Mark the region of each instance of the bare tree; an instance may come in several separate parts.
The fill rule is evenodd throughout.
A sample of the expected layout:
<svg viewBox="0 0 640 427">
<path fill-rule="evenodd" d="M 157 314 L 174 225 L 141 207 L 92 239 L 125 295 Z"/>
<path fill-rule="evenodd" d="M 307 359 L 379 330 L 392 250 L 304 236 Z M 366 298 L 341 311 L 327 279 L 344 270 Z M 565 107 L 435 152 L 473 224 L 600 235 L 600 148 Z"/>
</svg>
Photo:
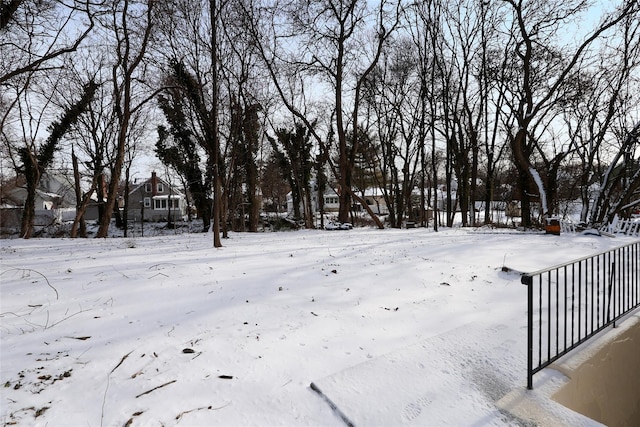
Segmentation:
<svg viewBox="0 0 640 427">
<path fill-rule="evenodd" d="M 24 145 L 18 149 L 20 163 L 17 168 L 17 172 L 25 176 L 27 195 L 24 206 L 20 235 L 24 238 L 30 238 L 32 234 L 35 216 L 35 202 L 36 192 L 42 175 L 54 160 L 54 156 L 62 139 L 85 110 L 92 99 L 96 90 L 96 85 L 93 81 L 85 85 L 83 93 L 79 99 L 66 107 L 60 117 L 49 125 L 49 134 L 45 141 L 38 146 L 34 139 L 26 140 Z"/>
<path fill-rule="evenodd" d="M 425 117 L 420 107 L 420 98 L 419 93 L 421 84 L 417 59 L 414 54 L 414 46 L 410 38 L 398 38 L 383 55 L 378 66 L 365 86 L 363 99 L 365 108 L 363 115 L 374 123 L 366 126 L 361 143 L 367 150 L 371 171 L 370 176 L 383 195 L 389 212 L 389 221 L 392 227 L 401 227 L 404 220 L 415 221 L 412 197 L 414 184 L 418 171 L 422 171 L 420 152 L 424 140 L 419 138 L 420 126 L 424 124 Z M 366 130 L 370 127 L 375 129 L 375 138 L 367 137 Z"/>
<path fill-rule="evenodd" d="M 117 126 L 117 132 L 115 158 L 111 167 L 111 172 L 104 215 L 100 220 L 97 237 L 107 237 L 110 221 L 116 205 L 122 170 L 125 161 L 126 147 L 133 115 L 147 103 L 152 97 L 139 98 L 132 92 L 139 75 L 139 68 L 147 52 L 154 25 L 155 0 L 149 0 L 138 2 L 131 0 L 122 0 L 114 3 L 108 19 L 101 20 L 103 27 L 111 32 L 115 46 L 114 62 L 111 71 L 112 75 L 111 82 L 113 89 L 113 104 Z"/>
<path fill-rule="evenodd" d="M 221 135 L 226 142 L 227 182 L 224 189 L 226 194 L 225 203 L 228 207 L 224 214 L 231 216 L 232 220 L 224 222 L 234 224 L 234 229 L 257 231 L 259 222 L 260 202 L 258 195 L 258 182 L 259 176 L 258 165 L 262 151 L 263 119 L 269 105 L 269 96 L 265 94 L 266 79 L 250 37 L 246 30 L 245 20 L 246 16 L 233 0 L 225 3 L 222 21 L 220 27 L 221 36 L 218 41 L 218 47 L 224 58 L 220 63 L 221 98 L 225 98 L 225 108 L 227 119 L 221 123 Z"/>
<path fill-rule="evenodd" d="M 486 102 L 483 98 L 486 88 L 485 76 L 475 68 L 482 65 L 482 46 L 486 41 L 482 39 L 484 35 L 484 3 L 480 2 L 480 9 L 475 8 L 476 2 L 463 4 L 452 5 L 445 10 L 446 18 L 445 50 L 441 51 L 440 59 L 450 63 L 439 66 L 443 76 L 447 76 L 442 88 L 447 90 L 442 96 L 449 101 L 442 103 L 449 111 L 444 111 L 444 118 L 451 119 L 451 124 L 445 124 L 445 129 L 451 129 L 450 133 L 444 132 L 448 142 L 448 150 L 451 154 L 452 167 L 457 179 L 457 198 L 460 204 L 463 226 L 475 225 L 475 203 L 479 156 L 481 127 L 483 123 Z"/>
<path fill-rule="evenodd" d="M 594 207 L 591 222 L 595 224 L 608 223 L 612 221 L 617 214 L 633 209 L 637 209 L 640 204 L 640 161 L 636 154 L 640 145 L 640 120 L 630 129 L 625 132 L 626 135 L 622 141 L 621 148 L 616 154 L 606 171 L 602 181 L 600 193 Z"/>
<path fill-rule="evenodd" d="M 425 209 L 428 201 L 432 206 L 434 214 L 433 228 L 436 232 L 439 226 L 440 218 L 438 212 L 441 201 L 439 197 L 439 177 L 442 171 L 442 133 L 441 124 L 445 100 L 443 87 L 446 77 L 443 73 L 441 53 L 445 48 L 444 27 L 445 5 L 441 0 L 429 0 L 422 2 L 414 2 L 408 10 L 410 35 L 416 48 L 416 58 L 418 65 L 420 86 L 419 93 L 419 105 L 420 117 L 418 133 L 422 171 L 421 178 L 421 209 Z M 449 190 L 451 181 L 449 156 L 447 155 L 445 163 L 446 182 Z M 449 196 L 447 202 L 448 211 L 452 210 Z M 427 161 L 427 147 L 430 147 L 429 161 Z M 424 193 L 424 187 L 428 183 L 427 194 Z"/>
<path fill-rule="evenodd" d="M 633 116 L 639 99 L 637 88 L 639 83 L 637 71 L 640 66 L 640 21 L 629 16 L 619 27 L 619 36 L 605 43 L 601 49 L 600 62 L 595 66 L 580 68 L 571 78 L 571 84 L 563 95 L 562 110 L 569 136 L 577 155 L 579 167 L 575 180 L 579 190 L 581 205 L 580 220 L 584 223 L 589 222 L 593 225 L 610 220 L 627 202 L 617 203 L 616 199 L 627 200 L 632 193 L 630 185 L 627 189 L 620 188 L 624 176 L 633 176 L 635 144 L 634 136 L 637 118 Z"/>
<path fill-rule="evenodd" d="M 485 206 L 484 223 L 492 222 L 493 204 L 495 197 L 494 191 L 496 184 L 498 171 L 508 146 L 504 130 L 513 128 L 514 116 L 508 111 L 504 112 L 507 93 L 513 81 L 513 75 L 516 71 L 512 66 L 510 46 L 513 44 L 509 33 L 507 41 L 501 38 L 495 24 L 501 20 L 501 10 L 497 7 L 492 7 L 495 3 L 489 4 L 481 1 L 481 28 L 480 53 L 481 61 L 477 71 L 478 79 L 483 83 L 480 87 L 480 100 L 484 105 L 481 110 L 484 114 L 484 124 L 481 130 L 482 145 L 484 153 L 484 170 L 485 174 L 484 199 Z"/>
<path fill-rule="evenodd" d="M 115 116 L 111 99 L 112 92 L 109 80 L 110 76 L 105 77 L 105 73 L 109 74 L 103 62 L 103 58 L 94 51 L 90 53 L 80 51 L 79 56 L 72 66 L 68 67 L 68 83 L 64 89 L 67 93 L 76 91 L 84 79 L 91 78 L 99 82 L 93 101 L 87 107 L 86 113 L 79 117 L 70 133 L 71 148 L 69 149 L 74 173 L 74 183 L 76 195 L 76 213 L 70 233 L 71 237 L 87 237 L 84 216 L 89 206 L 93 200 L 97 200 L 98 214 L 99 220 L 104 214 L 104 196 L 106 192 L 105 181 L 105 169 L 108 165 L 110 160 L 110 150 L 115 144 L 117 133 Z"/>
<path fill-rule="evenodd" d="M 576 17 L 588 4 L 584 1 L 567 1 L 545 0 L 526 1 L 522 0 L 503 0 L 510 8 L 513 14 L 513 30 L 517 38 L 514 50 L 522 73 L 518 90 L 511 102 L 510 107 L 515 115 L 518 127 L 511 136 L 511 150 L 524 187 L 522 203 L 522 221 L 525 226 L 531 226 L 531 214 L 528 195 L 534 189 L 528 184 L 532 182 L 540 198 L 542 216 L 547 217 L 551 214 L 548 202 L 548 192 L 549 184 L 531 160 L 535 149 L 535 141 L 531 139 L 531 125 L 548 111 L 556 96 L 580 60 L 599 37 L 631 14 L 638 14 L 638 1 L 624 1 L 616 12 L 609 16 L 570 52 L 563 54 L 563 60 L 556 60 L 553 66 L 545 66 L 546 72 L 538 68 L 539 60 L 557 52 L 551 41 L 562 27 L 563 23 Z"/>
<path fill-rule="evenodd" d="M 13 0 L 2 2 L 0 10 L 0 129 L 7 152 L 18 172 L 29 174 L 29 186 L 36 185 L 43 170 L 53 159 L 46 147 L 50 145 L 55 149 L 60 141 L 51 141 L 55 134 L 50 134 L 46 143 L 39 149 L 35 144 L 41 130 L 39 125 L 32 127 L 34 116 L 27 114 L 25 109 L 39 108 L 42 113 L 53 104 L 50 99 L 56 89 L 49 87 L 49 95 L 42 97 L 42 85 L 53 80 L 70 56 L 74 54 L 94 28 L 94 17 L 96 6 L 87 1 L 74 0 L 69 2 L 61 2 L 53 0 Z M 22 234 L 27 237 L 31 234 L 33 218 L 32 208 L 27 209 L 22 226 Z M 7 130 L 7 121 L 12 121 L 13 130 Z M 21 148 L 16 149 L 19 139 L 25 143 Z M 68 105 L 59 105 L 63 111 Z M 39 124 L 47 121 L 38 119 Z M 31 195 L 35 189 L 28 189 Z"/>
<path fill-rule="evenodd" d="M 338 165 L 329 162 L 338 184 L 340 205 L 337 219 L 346 223 L 349 219 L 352 198 L 357 200 L 369 213 L 380 228 L 384 226 L 364 201 L 351 190 L 351 180 L 360 141 L 356 137 L 350 146 L 348 139 L 349 132 L 357 135 L 356 130 L 360 124 L 360 112 L 363 86 L 370 74 L 375 68 L 387 42 L 400 23 L 400 3 L 382 0 L 371 9 L 365 2 L 324 0 L 319 2 L 303 0 L 292 0 L 278 10 L 260 9 L 255 5 L 244 7 L 255 44 L 272 78 L 274 85 L 286 108 L 309 128 L 313 128 L 311 122 L 297 106 L 294 99 L 287 90 L 287 72 L 289 76 L 304 75 L 328 82 L 333 97 L 332 102 L 335 112 L 335 125 L 337 141 Z M 266 27 L 258 19 L 261 14 L 270 18 Z M 324 142 L 315 130 L 311 130 L 319 145 Z"/>
<path fill-rule="evenodd" d="M 2 37 L 0 43 L 0 86 L 14 79 L 33 72 L 49 70 L 60 66 L 58 60 L 76 51 L 94 28 L 94 15 L 92 1 L 73 0 L 69 2 L 61 2 L 53 0 L 12 0 L 2 2 L 0 10 L 0 33 Z"/>
<path fill-rule="evenodd" d="M 219 81 L 218 64 L 219 60 L 218 53 L 218 26 L 220 10 L 217 0 L 209 0 L 209 11 L 211 35 L 211 43 L 210 47 L 211 57 L 212 90 L 211 113 L 212 130 L 211 139 L 211 148 L 213 152 L 213 179 L 214 185 L 213 198 L 213 243 L 216 248 L 222 247 L 220 236 L 220 225 L 222 213 L 222 175 L 223 177 L 222 161 L 220 153 L 220 145 L 218 116 L 219 106 Z"/>
</svg>

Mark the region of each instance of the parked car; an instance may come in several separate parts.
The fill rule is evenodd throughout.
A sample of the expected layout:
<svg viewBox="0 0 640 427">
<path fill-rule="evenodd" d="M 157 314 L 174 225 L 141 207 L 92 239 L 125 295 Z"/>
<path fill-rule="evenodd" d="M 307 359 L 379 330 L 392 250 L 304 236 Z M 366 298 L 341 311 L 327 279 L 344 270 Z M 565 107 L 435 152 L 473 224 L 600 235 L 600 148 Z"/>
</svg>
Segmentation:
<svg viewBox="0 0 640 427">
<path fill-rule="evenodd" d="M 342 223 L 334 221 L 330 221 L 324 226 L 325 230 L 349 230 L 353 228 L 352 224 L 348 223 Z"/>
</svg>

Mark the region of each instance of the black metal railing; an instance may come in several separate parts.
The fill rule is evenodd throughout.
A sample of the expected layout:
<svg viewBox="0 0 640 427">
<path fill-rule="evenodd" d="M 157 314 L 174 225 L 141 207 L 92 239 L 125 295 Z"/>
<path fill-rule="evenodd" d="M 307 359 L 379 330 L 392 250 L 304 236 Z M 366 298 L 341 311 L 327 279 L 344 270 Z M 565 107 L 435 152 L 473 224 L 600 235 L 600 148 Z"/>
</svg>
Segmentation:
<svg viewBox="0 0 640 427">
<path fill-rule="evenodd" d="M 528 286 L 528 368 L 527 389 L 533 389 L 533 375 L 546 367 L 610 325 L 615 326 L 617 320 L 640 306 L 640 241 L 564 264 L 522 275 L 521 282 Z"/>
</svg>

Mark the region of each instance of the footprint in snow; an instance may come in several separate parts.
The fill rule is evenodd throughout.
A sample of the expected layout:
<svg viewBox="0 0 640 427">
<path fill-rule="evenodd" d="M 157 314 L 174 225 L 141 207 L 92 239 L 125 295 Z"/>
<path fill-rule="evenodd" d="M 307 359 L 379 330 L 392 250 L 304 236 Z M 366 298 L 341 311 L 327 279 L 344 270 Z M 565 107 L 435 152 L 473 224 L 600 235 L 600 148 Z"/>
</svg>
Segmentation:
<svg viewBox="0 0 640 427">
<path fill-rule="evenodd" d="M 423 397 L 407 405 L 403 410 L 401 414 L 403 421 L 409 422 L 413 420 L 418 417 L 421 413 L 423 408 L 427 406 L 431 403 L 431 398 Z"/>
</svg>

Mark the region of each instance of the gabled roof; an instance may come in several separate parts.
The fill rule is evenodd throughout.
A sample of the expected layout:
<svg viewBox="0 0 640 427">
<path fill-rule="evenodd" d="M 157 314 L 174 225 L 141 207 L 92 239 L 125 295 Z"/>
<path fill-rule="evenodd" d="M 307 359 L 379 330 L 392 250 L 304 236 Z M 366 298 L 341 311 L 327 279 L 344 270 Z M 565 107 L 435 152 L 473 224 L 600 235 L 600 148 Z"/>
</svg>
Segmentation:
<svg viewBox="0 0 640 427">
<path fill-rule="evenodd" d="M 170 188 L 173 195 L 184 196 L 183 192 L 178 189 L 174 186 L 168 183 L 167 181 L 156 175 L 156 179 L 158 183 L 161 183 L 168 188 Z M 133 188 L 129 191 L 129 195 L 136 194 L 137 191 L 140 191 L 140 189 L 147 184 L 151 184 L 153 177 L 150 177 L 143 180 L 138 183 L 134 183 Z M 164 194 L 169 192 L 163 192 Z"/>
</svg>

